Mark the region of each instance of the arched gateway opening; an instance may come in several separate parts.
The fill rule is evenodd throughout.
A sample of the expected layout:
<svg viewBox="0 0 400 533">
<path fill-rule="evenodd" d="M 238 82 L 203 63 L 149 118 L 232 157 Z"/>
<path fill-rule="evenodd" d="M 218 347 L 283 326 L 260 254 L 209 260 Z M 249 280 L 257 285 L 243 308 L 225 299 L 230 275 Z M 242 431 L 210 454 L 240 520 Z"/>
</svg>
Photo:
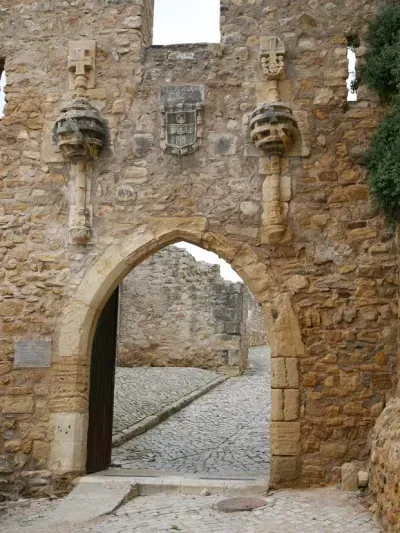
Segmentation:
<svg viewBox="0 0 400 533">
<path fill-rule="evenodd" d="M 232 265 L 261 305 L 267 321 L 272 357 L 271 479 L 276 484 L 292 481 L 298 476 L 300 454 L 299 379 L 296 359 L 304 349 L 301 339 L 300 329 L 291 305 L 289 295 L 279 293 L 264 264 L 260 262 L 253 249 L 245 243 L 228 239 L 216 233 L 207 231 L 204 218 L 199 217 L 188 219 L 155 219 L 118 244 L 110 245 L 87 271 L 65 312 L 59 333 L 58 356 L 54 366 L 53 395 L 55 431 L 50 462 L 51 469 L 59 473 L 95 471 L 109 466 L 111 428 L 106 426 L 95 431 L 92 426 L 88 434 L 89 414 L 89 387 L 92 398 L 91 409 L 96 412 L 89 420 L 100 419 L 109 420 L 112 412 L 112 395 L 103 388 L 110 386 L 110 379 L 104 381 L 104 372 L 98 371 L 91 360 L 92 346 L 101 341 L 107 348 L 108 362 L 112 367 L 115 354 L 115 342 L 117 295 L 116 290 L 121 281 L 134 267 L 165 246 L 184 240 L 216 253 Z M 105 343 L 94 335 L 99 318 L 103 320 L 109 320 L 109 327 L 103 329 L 113 333 Z M 58 398 L 68 395 L 71 412 L 57 412 Z M 87 450 L 91 448 L 91 440 L 95 442 L 101 456 L 87 456 Z M 103 392 L 106 403 L 102 405 L 96 404 L 96 389 Z M 73 376 L 74 386 L 67 383 Z"/>
<path fill-rule="evenodd" d="M 104 307 L 97 324 L 92 348 L 91 365 L 87 459 L 87 473 L 93 473 L 111 468 L 113 473 L 146 471 L 158 476 L 161 470 L 175 475 L 240 476 L 264 478 L 269 474 L 270 362 L 266 325 L 261 309 L 239 276 L 214 254 L 194 245 L 179 243 L 164 248 L 134 268 L 124 279 Z"/>
</svg>

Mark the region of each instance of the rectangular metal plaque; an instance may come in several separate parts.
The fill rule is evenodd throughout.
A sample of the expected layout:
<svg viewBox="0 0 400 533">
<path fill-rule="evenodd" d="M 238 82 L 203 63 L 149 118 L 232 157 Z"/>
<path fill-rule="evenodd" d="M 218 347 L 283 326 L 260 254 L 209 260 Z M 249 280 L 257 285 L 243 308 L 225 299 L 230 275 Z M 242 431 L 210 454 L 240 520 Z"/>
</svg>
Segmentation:
<svg viewBox="0 0 400 533">
<path fill-rule="evenodd" d="M 14 342 L 14 367 L 19 368 L 45 368 L 50 367 L 51 347 L 51 339 L 43 339 L 41 340 L 19 340 Z"/>
</svg>

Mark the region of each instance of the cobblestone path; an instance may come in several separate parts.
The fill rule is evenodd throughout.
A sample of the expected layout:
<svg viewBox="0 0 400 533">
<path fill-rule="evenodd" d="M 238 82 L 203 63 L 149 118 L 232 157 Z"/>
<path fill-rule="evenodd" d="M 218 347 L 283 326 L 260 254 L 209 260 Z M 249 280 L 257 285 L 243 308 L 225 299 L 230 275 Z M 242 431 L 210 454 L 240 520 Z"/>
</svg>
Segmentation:
<svg viewBox="0 0 400 533">
<path fill-rule="evenodd" d="M 113 450 L 112 466 L 134 469 L 151 469 L 182 473 L 197 473 L 212 474 L 216 476 L 230 473 L 265 474 L 269 472 L 269 432 L 267 422 L 269 418 L 270 396 L 269 371 L 270 359 L 268 347 L 251 348 L 249 359 L 249 370 L 242 376 L 230 379 L 215 388 L 163 423 Z"/>
<path fill-rule="evenodd" d="M 225 498 L 220 496 L 209 497 L 161 494 L 137 498 L 120 508 L 115 514 L 106 516 L 98 520 L 81 524 L 46 524 L 45 512 L 56 507 L 56 503 L 45 500 L 0 505 L 0 533 L 7 533 L 94 533 L 231 533 L 309 533 L 381 533 L 382 531 L 374 517 L 363 507 L 355 493 L 344 493 L 334 488 L 323 489 L 278 491 L 266 498 L 267 506 L 252 512 L 225 514 L 213 509 L 213 504 Z"/>
<path fill-rule="evenodd" d="M 123 368 L 116 368 L 115 385 L 113 429 L 114 434 L 133 425 L 148 416 L 156 414 L 163 408 L 184 396 L 211 382 L 222 374 L 204 369 L 168 367 L 163 368 L 155 367 L 143 367 Z"/>
</svg>

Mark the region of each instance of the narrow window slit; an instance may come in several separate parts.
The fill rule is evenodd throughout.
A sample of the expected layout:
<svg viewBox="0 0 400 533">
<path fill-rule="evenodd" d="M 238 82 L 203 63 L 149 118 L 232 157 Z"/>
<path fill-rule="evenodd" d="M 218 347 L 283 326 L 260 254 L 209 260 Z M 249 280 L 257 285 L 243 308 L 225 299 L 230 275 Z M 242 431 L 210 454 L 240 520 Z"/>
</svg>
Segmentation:
<svg viewBox="0 0 400 533">
<path fill-rule="evenodd" d="M 6 74 L 4 69 L 5 67 L 5 59 L 0 57 L 0 118 L 1 120 L 4 116 L 5 100 L 5 95 L 4 88 L 6 84 Z"/>
<path fill-rule="evenodd" d="M 347 101 L 357 101 L 358 97 L 357 92 L 357 85 L 356 62 L 356 49 L 360 44 L 359 37 L 356 35 L 347 35 L 347 48 L 348 70 L 348 77 L 346 81 L 347 87 Z"/>
</svg>

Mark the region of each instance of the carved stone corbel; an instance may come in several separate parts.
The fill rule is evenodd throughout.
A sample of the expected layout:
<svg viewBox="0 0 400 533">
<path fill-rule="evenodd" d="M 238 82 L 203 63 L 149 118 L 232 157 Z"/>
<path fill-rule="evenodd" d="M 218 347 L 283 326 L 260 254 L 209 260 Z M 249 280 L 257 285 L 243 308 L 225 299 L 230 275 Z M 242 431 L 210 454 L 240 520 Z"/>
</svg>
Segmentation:
<svg viewBox="0 0 400 533">
<path fill-rule="evenodd" d="M 95 86 L 95 41 L 75 41 L 70 43 L 68 62 L 68 67 L 70 88 L 73 92 L 72 102 L 62 109 L 53 129 L 53 139 L 66 160 L 70 161 L 75 175 L 75 204 L 71 206 L 69 222 L 70 231 L 69 235 L 71 244 L 85 244 L 89 241 L 91 234 L 91 218 L 88 204 L 87 177 L 87 162 L 97 158 L 105 144 L 106 136 L 106 128 L 104 122 L 96 108 L 90 104 L 87 89 Z"/>
<path fill-rule="evenodd" d="M 260 61 L 263 74 L 268 80 L 272 82 L 271 92 L 272 96 L 271 101 L 275 102 L 279 102 L 280 100 L 278 81 L 284 77 L 286 48 L 284 43 L 277 36 L 273 36 L 269 37 L 260 38 Z"/>
</svg>

